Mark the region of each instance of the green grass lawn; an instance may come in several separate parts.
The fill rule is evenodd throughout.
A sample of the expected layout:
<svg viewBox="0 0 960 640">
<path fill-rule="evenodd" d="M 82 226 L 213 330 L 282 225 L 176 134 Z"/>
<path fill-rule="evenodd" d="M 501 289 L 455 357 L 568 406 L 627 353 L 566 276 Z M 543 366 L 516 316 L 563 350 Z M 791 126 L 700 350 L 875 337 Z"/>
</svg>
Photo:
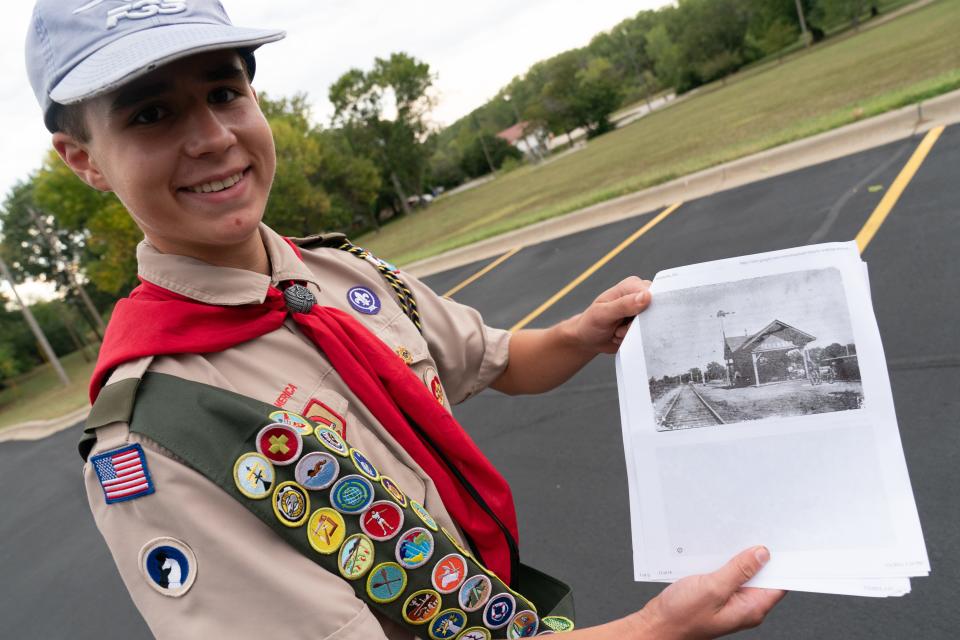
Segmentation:
<svg viewBox="0 0 960 640">
<path fill-rule="evenodd" d="M 407 263 L 719 164 L 931 97 L 960 87 L 960 1 L 943 0 L 882 25 L 832 43 L 828 41 L 806 53 L 692 97 L 590 142 L 587 148 L 542 166 L 523 166 L 477 188 L 442 199 L 423 210 L 357 239 L 357 243 L 392 261 Z"/>
<path fill-rule="evenodd" d="M 80 352 L 75 352 L 61 358 L 61 362 L 71 381 L 69 387 L 63 387 L 52 367 L 48 363 L 16 379 L 16 384 L 0 391 L 0 429 L 31 420 L 55 418 L 80 408 L 87 403 L 87 390 L 94 363 L 85 361 Z M 96 354 L 90 353 L 91 358 Z"/>
</svg>

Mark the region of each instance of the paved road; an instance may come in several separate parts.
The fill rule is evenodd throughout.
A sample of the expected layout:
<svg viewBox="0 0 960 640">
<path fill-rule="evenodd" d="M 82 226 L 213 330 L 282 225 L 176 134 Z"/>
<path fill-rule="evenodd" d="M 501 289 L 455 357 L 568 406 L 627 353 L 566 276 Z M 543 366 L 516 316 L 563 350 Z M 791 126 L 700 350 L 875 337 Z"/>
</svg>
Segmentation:
<svg viewBox="0 0 960 640">
<path fill-rule="evenodd" d="M 960 298 L 953 293 L 960 278 L 960 209 L 960 126 L 947 129 L 864 255 L 870 266 L 875 306 L 887 355 L 904 447 L 933 568 L 932 577 L 915 580 L 909 597 L 882 600 L 792 593 L 760 629 L 740 635 L 745 638 L 875 639 L 880 638 L 954 638 L 960 633 L 960 608 L 956 603 L 960 573 L 958 512 L 960 444 L 956 431 L 960 416 L 960 333 L 956 328 Z M 510 481 L 519 507 L 523 559 L 568 580 L 576 590 L 580 624 L 589 625 L 631 612 L 659 591 L 658 586 L 632 582 L 628 508 L 613 364 L 611 358 L 598 358 L 561 389 L 538 397 L 510 398 L 488 391 L 457 408 L 457 415 Z M 133 639 L 150 637 L 127 597 L 87 512 L 73 446 L 79 431 L 72 429 L 40 442 L 0 444 L 0 470 L 8 489 L 0 495 L 2 548 L 0 554 L 5 582 L 0 607 L 3 637 L 92 639 L 102 637 L 105 623 L 110 625 L 109 636 Z M 911 139 L 687 203 L 539 317 L 531 326 L 546 326 L 582 309 L 598 292 L 632 272 L 651 276 L 659 270 L 696 262 L 823 241 L 852 240 L 884 193 L 866 187 L 890 184 L 919 140 Z M 647 221 L 654 211 L 632 219 L 524 249 L 484 277 L 459 292 L 455 298 L 480 309 L 492 325 L 511 326 Z M 432 276 L 427 281 L 441 293 L 481 267 L 483 262 Z"/>
</svg>

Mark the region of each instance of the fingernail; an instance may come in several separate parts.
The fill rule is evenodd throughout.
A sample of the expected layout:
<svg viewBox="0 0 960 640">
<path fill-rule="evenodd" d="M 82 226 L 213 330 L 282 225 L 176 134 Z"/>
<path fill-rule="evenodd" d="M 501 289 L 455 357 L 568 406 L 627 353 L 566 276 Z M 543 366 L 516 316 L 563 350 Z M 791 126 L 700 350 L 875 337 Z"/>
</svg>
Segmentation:
<svg viewBox="0 0 960 640">
<path fill-rule="evenodd" d="M 755 556 L 760 565 L 763 566 L 768 562 L 770 558 L 770 554 L 768 549 L 764 546 L 759 546 L 755 551 Z"/>
<path fill-rule="evenodd" d="M 640 304 L 645 304 L 647 301 L 649 297 L 649 292 L 647 291 L 643 291 L 637 295 L 637 302 Z"/>
</svg>

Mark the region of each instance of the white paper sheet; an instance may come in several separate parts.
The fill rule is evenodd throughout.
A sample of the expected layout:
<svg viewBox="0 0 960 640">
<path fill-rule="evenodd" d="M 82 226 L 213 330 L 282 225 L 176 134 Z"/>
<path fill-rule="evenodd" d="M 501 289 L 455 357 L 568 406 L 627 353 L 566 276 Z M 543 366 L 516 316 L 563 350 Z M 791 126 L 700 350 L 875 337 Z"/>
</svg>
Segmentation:
<svg viewBox="0 0 960 640">
<path fill-rule="evenodd" d="M 765 586 L 860 595 L 901 595 L 909 590 L 908 577 L 926 575 L 929 565 L 902 451 L 882 347 L 872 308 L 866 271 L 854 243 L 833 243 L 695 265 L 658 273 L 652 288 L 654 304 L 634 321 L 616 359 L 630 502 L 635 580 L 662 581 L 715 569 L 741 548 L 763 543 L 771 549 L 772 560 L 754 582 Z M 843 379 L 812 384 L 818 371 Z"/>
</svg>

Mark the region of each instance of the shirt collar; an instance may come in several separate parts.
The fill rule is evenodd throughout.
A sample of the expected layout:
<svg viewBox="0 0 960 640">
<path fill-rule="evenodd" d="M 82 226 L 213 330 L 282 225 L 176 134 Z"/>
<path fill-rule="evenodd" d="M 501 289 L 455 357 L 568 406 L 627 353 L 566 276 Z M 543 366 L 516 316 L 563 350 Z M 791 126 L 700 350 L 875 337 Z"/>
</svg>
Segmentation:
<svg viewBox="0 0 960 640">
<path fill-rule="evenodd" d="M 318 280 L 281 236 L 261 222 L 259 230 L 268 255 L 271 267 L 271 277 L 252 271 L 228 267 L 215 266 L 197 259 L 178 255 L 161 253 L 145 239 L 137 246 L 138 275 L 143 279 L 190 298 L 209 304 L 228 306 L 263 303 L 270 286 L 289 280 L 304 281 L 319 286 Z"/>
</svg>

